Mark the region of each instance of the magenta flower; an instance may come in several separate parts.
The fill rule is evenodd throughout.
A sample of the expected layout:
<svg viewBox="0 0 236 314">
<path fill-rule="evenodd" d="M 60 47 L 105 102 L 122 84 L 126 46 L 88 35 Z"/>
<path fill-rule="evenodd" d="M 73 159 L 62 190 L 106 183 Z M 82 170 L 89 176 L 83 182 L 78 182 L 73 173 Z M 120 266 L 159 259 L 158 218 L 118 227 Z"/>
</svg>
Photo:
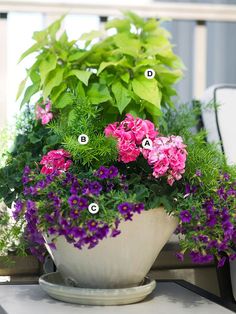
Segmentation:
<svg viewBox="0 0 236 314">
<path fill-rule="evenodd" d="M 41 119 L 43 125 L 44 125 L 48 123 L 53 119 L 53 114 L 49 111 L 51 111 L 51 102 L 49 101 L 45 104 L 45 108 L 43 108 L 37 104 L 36 107 L 36 119 L 39 120 Z"/>
<path fill-rule="evenodd" d="M 62 149 L 57 149 L 59 150 L 53 150 L 47 153 L 47 155 L 43 156 L 42 160 L 40 162 L 41 165 L 43 165 L 41 172 L 43 174 L 52 174 L 58 171 L 58 173 L 64 172 L 68 170 L 72 163 L 72 160 L 68 159 L 69 157 L 70 159 L 70 154 L 66 151 Z"/>
</svg>

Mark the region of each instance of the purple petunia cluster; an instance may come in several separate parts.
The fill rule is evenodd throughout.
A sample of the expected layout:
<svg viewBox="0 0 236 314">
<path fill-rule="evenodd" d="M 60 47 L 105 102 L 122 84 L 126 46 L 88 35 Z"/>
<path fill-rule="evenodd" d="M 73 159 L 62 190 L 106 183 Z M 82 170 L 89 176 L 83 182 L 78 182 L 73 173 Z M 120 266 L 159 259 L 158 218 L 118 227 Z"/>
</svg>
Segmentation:
<svg viewBox="0 0 236 314">
<path fill-rule="evenodd" d="M 96 246 L 100 241 L 109 236 L 114 237 L 118 236 L 121 232 L 119 228 L 121 220 L 132 220 L 133 215 L 136 213 L 140 214 L 144 209 L 144 203 L 135 203 L 124 200 L 129 199 L 128 192 L 128 186 L 125 175 L 120 175 L 118 169 L 114 166 L 107 167 L 102 166 L 97 170 L 89 175 L 83 175 L 79 177 L 70 171 L 61 173 L 56 171 L 51 174 L 38 174 L 32 170 L 27 166 L 24 170 L 22 181 L 24 185 L 24 190 L 22 199 L 18 199 L 15 204 L 15 209 L 13 213 L 15 220 L 22 218 L 26 221 L 26 231 L 25 235 L 30 245 L 30 251 L 42 261 L 45 255 L 45 251 L 44 246 L 45 242 L 43 234 L 49 235 L 53 242 L 47 244 L 53 249 L 56 249 L 54 240 L 59 236 L 64 236 L 67 241 L 79 249 L 86 247 L 90 249 Z M 96 216 L 91 214 L 88 210 L 89 204 L 95 202 L 99 204 L 100 210 Z M 122 195 L 112 200 L 108 193 L 117 193 Z"/>
<path fill-rule="evenodd" d="M 183 209 L 179 211 L 179 215 L 180 223 L 176 231 L 177 234 L 185 234 L 185 245 L 188 241 L 190 253 L 189 253 L 193 262 L 199 264 L 208 263 L 214 260 L 214 256 L 216 256 L 218 260 L 218 267 L 222 267 L 227 259 L 232 260 L 236 259 L 236 256 L 234 248 L 236 243 L 236 226 L 235 222 L 236 196 L 236 182 L 231 182 L 229 173 L 220 174 L 219 184 L 218 189 L 210 194 L 204 196 L 200 203 L 198 199 L 198 185 L 192 186 L 187 183 L 184 196 L 184 198 L 187 205 L 188 198 L 191 205 L 195 200 L 196 206 L 193 206 L 189 209 Z M 176 254 L 176 255 L 179 260 L 183 260 L 185 250 Z M 196 176 L 201 177 L 201 173 L 200 170 Z M 202 187 L 201 180 L 200 183 Z"/>
</svg>

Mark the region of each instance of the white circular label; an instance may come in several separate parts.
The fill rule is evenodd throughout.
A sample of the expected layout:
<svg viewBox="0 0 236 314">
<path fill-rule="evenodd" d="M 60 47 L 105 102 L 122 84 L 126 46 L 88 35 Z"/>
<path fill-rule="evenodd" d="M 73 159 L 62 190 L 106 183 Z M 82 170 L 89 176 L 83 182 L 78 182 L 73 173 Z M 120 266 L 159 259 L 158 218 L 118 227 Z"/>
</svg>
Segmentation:
<svg viewBox="0 0 236 314">
<path fill-rule="evenodd" d="M 151 79 L 155 77 L 155 71 L 152 69 L 148 69 L 144 71 L 146 72 L 144 73 L 146 78 L 149 79 Z"/>
<path fill-rule="evenodd" d="M 143 139 L 142 143 L 142 147 L 145 149 L 147 149 L 151 150 L 152 148 L 152 144 L 153 146 L 152 140 L 148 138 L 144 138 L 146 139 Z"/>
<path fill-rule="evenodd" d="M 88 209 L 91 214 L 95 214 L 99 212 L 99 208 L 98 204 L 94 203 L 91 203 L 88 207 Z"/>
<path fill-rule="evenodd" d="M 88 143 L 89 141 L 89 137 L 85 134 L 81 134 L 78 138 L 78 142 L 82 145 L 84 145 Z"/>
</svg>

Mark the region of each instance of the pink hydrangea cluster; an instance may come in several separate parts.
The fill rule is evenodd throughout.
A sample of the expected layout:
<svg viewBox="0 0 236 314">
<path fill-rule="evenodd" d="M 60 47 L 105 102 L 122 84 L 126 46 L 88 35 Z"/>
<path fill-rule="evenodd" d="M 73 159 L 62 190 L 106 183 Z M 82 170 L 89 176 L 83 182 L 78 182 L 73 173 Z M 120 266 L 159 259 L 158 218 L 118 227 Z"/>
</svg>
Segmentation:
<svg viewBox="0 0 236 314">
<path fill-rule="evenodd" d="M 139 118 L 134 118 L 131 114 L 127 114 L 125 119 L 121 123 L 116 122 L 108 125 L 105 129 L 105 136 L 112 136 L 118 139 L 119 162 L 120 161 L 128 163 L 136 160 L 141 153 L 153 169 L 153 175 L 156 179 L 167 175 L 167 181 L 169 185 L 173 185 L 174 181 L 181 179 L 185 169 L 185 164 L 187 155 L 186 146 L 180 136 L 158 137 L 158 132 L 153 123 L 148 120 L 143 120 Z M 152 149 L 144 149 L 141 144 L 144 138 L 152 139 Z"/>
<path fill-rule="evenodd" d="M 105 136 L 112 136 L 118 138 L 119 160 L 120 161 L 127 163 L 134 161 L 137 159 L 141 152 L 141 144 L 143 139 L 148 137 L 149 139 L 154 140 L 158 134 L 158 132 L 155 128 L 154 124 L 148 120 L 144 120 L 139 118 L 134 118 L 131 114 L 127 114 L 125 119 L 120 123 L 116 122 L 108 125 L 105 129 Z"/>
<path fill-rule="evenodd" d="M 57 149 L 59 150 L 53 150 L 49 152 L 44 156 L 43 157 L 40 163 L 43 166 L 41 170 L 41 173 L 46 175 L 54 173 L 56 171 L 58 171 L 60 173 L 68 170 L 72 163 L 72 160 L 68 159 L 69 157 L 70 159 L 70 154 L 66 151 L 62 149 Z"/>
<path fill-rule="evenodd" d="M 38 104 L 36 104 L 36 118 L 37 120 L 41 120 L 43 125 L 47 124 L 48 123 L 53 119 L 53 114 L 49 111 L 51 111 L 51 103 L 52 102 L 48 101 L 44 104 L 44 108 Z"/>
<path fill-rule="evenodd" d="M 171 136 L 169 137 L 159 137 L 154 140 L 152 150 L 147 151 L 143 152 L 144 157 L 146 158 L 148 162 L 153 168 L 153 176 L 157 178 L 167 175 L 167 181 L 169 185 L 173 185 L 174 181 L 182 179 L 182 175 L 185 171 L 185 164 L 187 156 L 186 146 L 183 142 L 182 138 L 179 136 Z"/>
</svg>

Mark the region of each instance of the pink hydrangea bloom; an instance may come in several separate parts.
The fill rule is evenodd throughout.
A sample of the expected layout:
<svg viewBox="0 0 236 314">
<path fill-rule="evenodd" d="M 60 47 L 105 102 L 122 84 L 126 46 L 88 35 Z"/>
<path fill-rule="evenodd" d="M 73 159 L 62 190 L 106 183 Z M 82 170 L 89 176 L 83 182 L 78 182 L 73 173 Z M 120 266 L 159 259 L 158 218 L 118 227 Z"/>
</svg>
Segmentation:
<svg viewBox="0 0 236 314">
<path fill-rule="evenodd" d="M 43 108 L 37 104 L 36 107 L 36 119 L 39 120 L 41 119 L 43 125 L 44 125 L 50 122 L 53 118 L 53 114 L 50 112 L 51 108 L 51 103 L 49 100 L 45 105 L 45 109 Z"/>
<path fill-rule="evenodd" d="M 47 153 L 47 155 L 43 156 L 43 157 L 40 163 L 40 164 L 44 166 L 42 167 L 41 172 L 43 174 L 50 174 L 56 171 L 60 172 L 58 173 L 64 172 L 68 170 L 72 163 L 72 160 L 68 159 L 69 157 L 70 159 L 70 154 L 66 151 L 62 149 L 57 149 L 59 150 L 53 150 Z"/>
</svg>

